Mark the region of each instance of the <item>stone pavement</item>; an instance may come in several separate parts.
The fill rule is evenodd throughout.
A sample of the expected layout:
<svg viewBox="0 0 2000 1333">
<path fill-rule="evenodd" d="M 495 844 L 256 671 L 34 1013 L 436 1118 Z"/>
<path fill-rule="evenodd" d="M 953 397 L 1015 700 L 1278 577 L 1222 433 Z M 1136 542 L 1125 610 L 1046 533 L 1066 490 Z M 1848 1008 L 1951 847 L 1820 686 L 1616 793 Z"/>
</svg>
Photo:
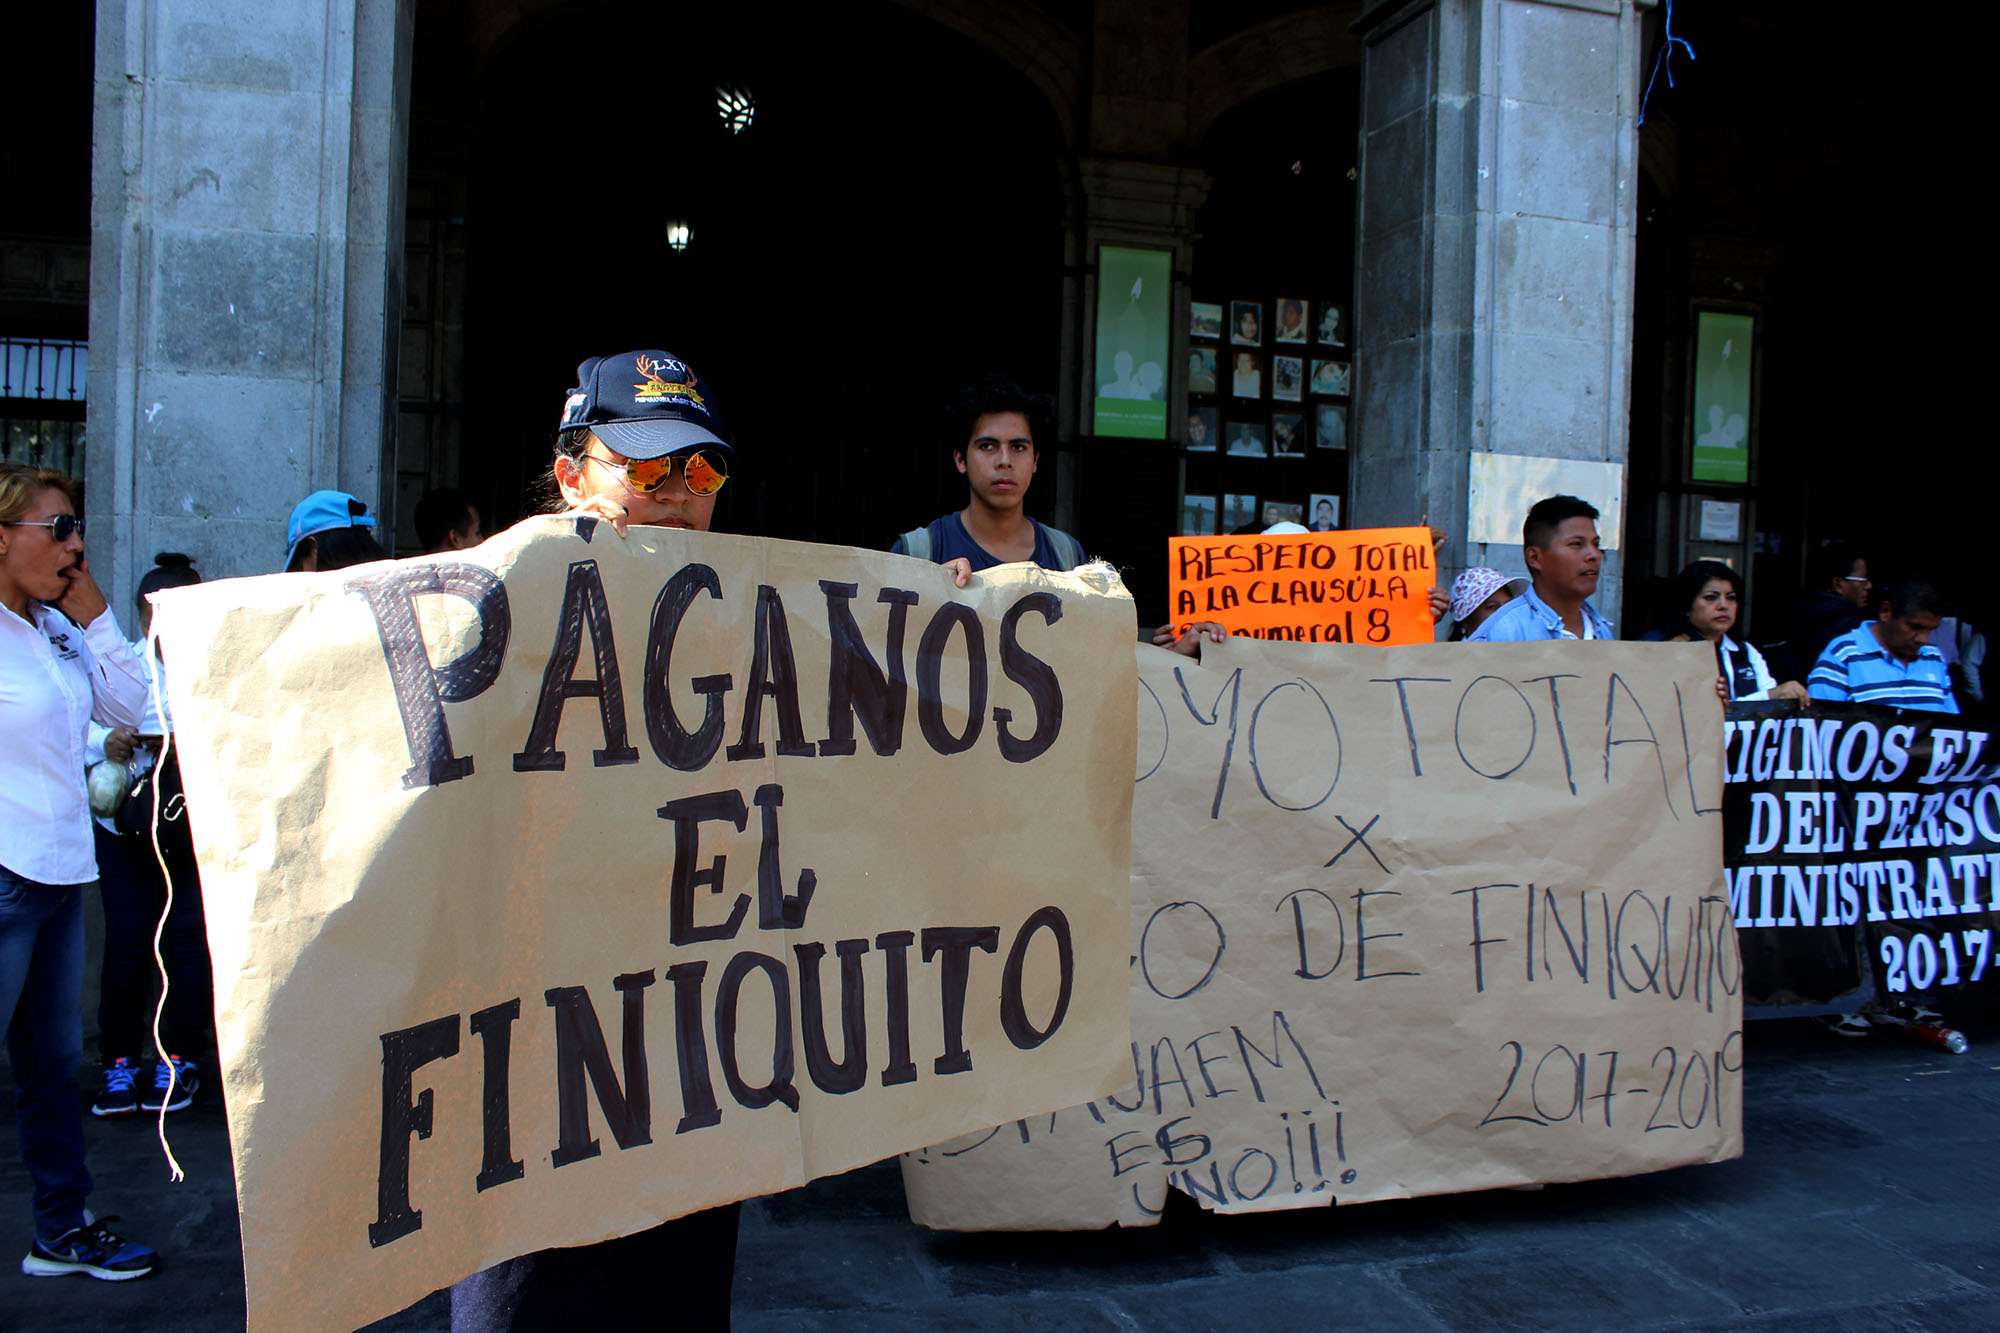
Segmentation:
<svg viewBox="0 0 2000 1333">
<path fill-rule="evenodd" d="M 745 1206 L 735 1290 L 735 1327 L 742 1331 L 1000 1329 L 1202 1330 L 1227 1328 L 1550 1329 L 1992 1330 L 2000 1327 L 2000 1010 L 1963 1000 L 1947 1013 L 1974 1041 L 1966 1057 L 1911 1046 L 1891 1032 L 1846 1042 L 1798 1019 L 1749 1025 L 1744 1159 L 1618 1180 L 1235 1218 L 1173 1207 L 1157 1229 L 1062 1235 L 952 1235 L 925 1231 L 906 1220 L 895 1164 L 878 1165 Z M 168 1122 L 189 1181 L 170 1185 L 149 1124 L 89 1124 L 97 1206 L 164 1251 L 159 1273 L 122 1286 L 81 1279 L 35 1280 L 0 1271 L 0 1327 L 15 1333 L 42 1329 L 209 1330 L 241 1327 L 243 1314 L 236 1220 L 220 1101 L 211 1090 Z M 0 1159 L 0 1211 L 26 1245 L 25 1176 L 11 1147 Z M 373 1327 L 399 1333 L 448 1328 L 442 1295 Z"/>
</svg>

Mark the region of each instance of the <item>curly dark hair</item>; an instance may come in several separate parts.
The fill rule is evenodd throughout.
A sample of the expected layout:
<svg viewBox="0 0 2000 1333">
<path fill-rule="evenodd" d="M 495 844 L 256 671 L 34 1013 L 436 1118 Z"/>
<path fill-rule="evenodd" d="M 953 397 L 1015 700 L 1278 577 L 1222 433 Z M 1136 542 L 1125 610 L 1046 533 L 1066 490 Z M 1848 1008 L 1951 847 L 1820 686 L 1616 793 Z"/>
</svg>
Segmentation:
<svg viewBox="0 0 2000 1333">
<path fill-rule="evenodd" d="M 950 455 L 955 458 L 964 452 L 978 420 L 985 415 L 1008 412 L 1019 412 L 1027 420 L 1037 454 L 1054 436 L 1054 403 L 1051 395 L 1032 393 L 1004 374 L 990 374 L 960 391 L 945 408 Z"/>
</svg>

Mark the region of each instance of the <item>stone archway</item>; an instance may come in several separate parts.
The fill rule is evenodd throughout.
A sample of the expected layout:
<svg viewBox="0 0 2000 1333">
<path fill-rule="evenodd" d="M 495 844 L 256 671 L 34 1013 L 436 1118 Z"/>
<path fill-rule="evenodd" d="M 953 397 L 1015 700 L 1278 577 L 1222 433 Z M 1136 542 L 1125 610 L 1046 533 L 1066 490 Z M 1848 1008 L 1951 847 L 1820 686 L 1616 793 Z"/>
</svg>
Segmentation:
<svg viewBox="0 0 2000 1333">
<path fill-rule="evenodd" d="M 460 468 L 421 476 L 461 485 L 498 522 L 522 513 L 526 482 L 545 464 L 556 411 L 580 357 L 638 346 L 663 346 L 695 362 L 714 386 L 746 466 L 717 525 L 778 536 L 874 546 L 964 500 L 934 419 L 941 399 L 976 372 L 997 367 L 1044 386 L 1056 381 L 1063 278 L 1062 123 L 1035 84 L 929 17 L 889 3 L 819 15 L 776 35 L 741 30 L 757 16 L 713 13 L 682 19 L 675 36 L 691 58 L 662 67 L 626 29 L 622 7 L 521 2 L 510 9 L 520 29 L 457 34 L 480 48 L 431 54 L 481 71 L 464 116 L 420 102 L 413 130 L 413 173 L 460 156 L 464 259 L 460 349 L 439 366 L 439 421 L 457 422 Z M 721 129 L 712 100 L 723 76 L 752 88 L 757 118 L 741 137 Z M 680 254 L 664 242 L 669 217 L 691 221 L 694 241 Z M 820 53 L 862 51 L 835 66 Z"/>
<path fill-rule="evenodd" d="M 1232 107 L 1280 86 L 1336 69 L 1360 66 L 1362 42 L 1350 29 L 1362 10 L 1361 0 L 1347 0 L 1281 15 L 1238 31 L 1195 54 L 1189 64 L 1188 135 L 1190 143 L 1199 143 L 1217 119 Z"/>
</svg>

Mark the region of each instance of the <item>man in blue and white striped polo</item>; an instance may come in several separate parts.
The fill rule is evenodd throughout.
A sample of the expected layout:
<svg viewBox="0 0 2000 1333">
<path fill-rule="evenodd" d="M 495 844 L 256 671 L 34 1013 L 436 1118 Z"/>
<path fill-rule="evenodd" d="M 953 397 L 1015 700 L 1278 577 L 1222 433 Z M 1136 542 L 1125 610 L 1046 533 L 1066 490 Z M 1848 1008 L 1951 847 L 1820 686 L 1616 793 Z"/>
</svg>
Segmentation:
<svg viewBox="0 0 2000 1333">
<path fill-rule="evenodd" d="M 1939 650 L 1929 645 L 1928 639 L 1939 623 L 1942 604 L 1936 587 L 1923 578 L 1909 577 L 1899 580 L 1889 592 L 1877 619 L 1831 639 L 1809 674 L 1808 685 L 1812 698 L 1954 713 L 1959 711 L 1951 689 L 1947 666 Z"/>
</svg>

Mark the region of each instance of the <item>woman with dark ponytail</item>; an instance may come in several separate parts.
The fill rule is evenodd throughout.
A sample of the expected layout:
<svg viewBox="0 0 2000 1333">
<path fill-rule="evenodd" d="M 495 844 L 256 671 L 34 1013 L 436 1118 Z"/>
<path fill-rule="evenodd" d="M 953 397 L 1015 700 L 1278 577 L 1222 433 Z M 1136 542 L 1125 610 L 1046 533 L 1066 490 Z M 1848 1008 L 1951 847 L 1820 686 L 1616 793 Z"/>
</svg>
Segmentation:
<svg viewBox="0 0 2000 1333">
<path fill-rule="evenodd" d="M 124 1118 L 142 1111 L 178 1111 L 190 1105 L 201 1080 L 195 1051 L 206 1052 L 212 1007 L 212 980 L 197 866 L 185 819 L 167 818 L 158 824 L 160 858 L 154 857 L 154 791 L 165 808 L 181 790 L 177 762 L 170 750 L 149 788 L 117 810 L 99 814 L 94 834 L 105 920 L 105 938 L 98 1021 L 103 1083 L 89 1110 L 99 1118 Z M 154 768 L 166 727 L 150 696 L 138 728 L 91 727 L 87 755 L 127 767 L 126 789 Z M 137 588 L 141 654 L 152 617 L 151 593 L 202 582 L 189 555 L 161 552 Z M 160 946 L 168 980 L 160 1049 L 148 1061 L 153 937 L 165 914 Z M 156 691 L 164 705 L 164 685 Z"/>
</svg>

